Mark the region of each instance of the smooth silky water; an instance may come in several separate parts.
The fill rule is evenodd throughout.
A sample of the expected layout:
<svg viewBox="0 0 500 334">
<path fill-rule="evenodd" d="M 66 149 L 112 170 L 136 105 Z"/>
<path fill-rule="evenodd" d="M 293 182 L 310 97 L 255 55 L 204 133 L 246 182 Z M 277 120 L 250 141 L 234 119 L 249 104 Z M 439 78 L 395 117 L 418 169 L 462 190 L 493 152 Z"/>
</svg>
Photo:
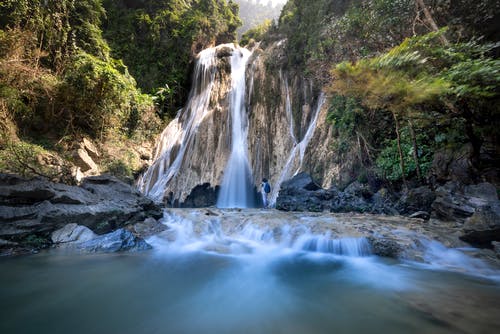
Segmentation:
<svg viewBox="0 0 500 334">
<path fill-rule="evenodd" d="M 208 231 L 198 232 L 191 222 L 170 217 L 168 234 L 148 239 L 154 250 L 137 253 L 78 255 L 55 251 L 24 257 L 0 259 L 0 333 L 288 333 L 496 333 L 500 327 L 500 285 L 497 276 L 473 276 L 446 270 L 437 262 L 432 267 L 387 260 L 370 255 L 366 240 L 354 238 L 333 240 L 304 233 L 293 239 L 282 232 L 278 242 L 266 231 L 247 224 L 237 233 L 227 237 L 215 223 Z"/>
</svg>

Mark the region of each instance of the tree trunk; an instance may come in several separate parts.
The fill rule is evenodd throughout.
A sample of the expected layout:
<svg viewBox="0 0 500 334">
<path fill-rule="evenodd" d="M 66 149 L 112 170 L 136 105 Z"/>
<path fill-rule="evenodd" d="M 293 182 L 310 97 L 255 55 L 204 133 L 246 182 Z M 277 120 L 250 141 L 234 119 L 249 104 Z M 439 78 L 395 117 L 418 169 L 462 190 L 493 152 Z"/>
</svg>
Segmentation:
<svg viewBox="0 0 500 334">
<path fill-rule="evenodd" d="M 415 163 L 416 169 L 417 178 L 421 181 L 422 179 L 422 175 L 419 163 L 418 152 L 418 147 L 416 139 L 416 137 L 413 125 L 411 121 L 412 120 L 408 120 L 409 127 L 411 139 L 412 139 L 413 153 L 413 158 Z"/>
<path fill-rule="evenodd" d="M 398 150 L 400 161 L 400 167 L 402 174 L 402 178 L 405 190 L 406 189 L 408 188 L 406 179 L 405 174 L 405 169 L 404 158 L 401 146 L 400 130 L 399 123 L 397 116 L 395 112 L 392 112 L 393 117 L 395 122 L 395 129 L 397 137 L 397 142 Z"/>
<path fill-rule="evenodd" d="M 471 144 L 473 149 L 472 154 L 471 161 L 474 168 L 478 169 L 480 165 L 480 154 L 483 141 L 474 131 L 474 123 L 473 119 L 474 119 L 473 115 L 469 107 L 466 103 L 462 103 L 463 115 L 465 122 L 465 132 Z"/>
<path fill-rule="evenodd" d="M 426 20 L 431 27 L 433 31 L 439 31 L 439 27 L 438 27 L 429 10 L 425 4 L 423 0 L 416 0 L 416 2 L 423 12 Z M 439 37 L 444 45 L 449 45 L 449 41 L 447 39 L 444 35 L 440 35 Z"/>
</svg>

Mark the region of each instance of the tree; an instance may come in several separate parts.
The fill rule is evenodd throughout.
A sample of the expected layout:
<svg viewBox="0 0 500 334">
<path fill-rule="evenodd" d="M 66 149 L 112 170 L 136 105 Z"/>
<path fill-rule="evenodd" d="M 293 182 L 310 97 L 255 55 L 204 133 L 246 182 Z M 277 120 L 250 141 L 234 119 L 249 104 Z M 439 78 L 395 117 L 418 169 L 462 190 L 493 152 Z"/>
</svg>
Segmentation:
<svg viewBox="0 0 500 334">
<path fill-rule="evenodd" d="M 485 103 L 485 101 L 497 101 L 500 83 L 500 60 L 488 57 L 488 53 L 499 45 L 490 43 L 480 44 L 476 38 L 466 42 L 443 45 L 440 41 L 440 36 L 444 30 L 407 39 L 398 46 L 379 56 L 361 60 L 355 63 L 343 62 L 333 69 L 334 82 L 331 90 L 342 95 L 357 97 L 368 108 L 389 110 L 393 117 L 400 159 L 400 166 L 404 181 L 404 164 L 400 136 L 402 121 L 407 123 L 412 141 L 415 164 L 419 165 L 417 153 L 418 149 L 414 127 L 414 122 L 421 122 L 421 118 L 429 118 L 418 106 L 425 103 L 438 102 L 442 105 L 442 117 L 449 119 L 464 118 L 465 132 L 473 147 L 474 157 L 478 161 L 482 141 L 476 128 L 488 127 L 487 123 L 498 124 L 498 103 Z M 417 168 L 417 174 L 421 173 Z"/>
</svg>

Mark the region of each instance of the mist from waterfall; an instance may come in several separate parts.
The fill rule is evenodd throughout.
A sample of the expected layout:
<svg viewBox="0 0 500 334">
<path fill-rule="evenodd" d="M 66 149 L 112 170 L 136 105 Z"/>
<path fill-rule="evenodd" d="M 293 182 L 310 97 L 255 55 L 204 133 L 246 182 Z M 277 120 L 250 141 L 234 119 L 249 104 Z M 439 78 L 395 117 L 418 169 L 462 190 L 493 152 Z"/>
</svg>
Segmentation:
<svg viewBox="0 0 500 334">
<path fill-rule="evenodd" d="M 248 146 L 247 142 L 248 122 L 245 103 L 245 94 L 246 90 L 245 73 L 246 65 L 251 54 L 249 50 L 242 48 L 234 50 L 231 59 L 231 82 L 229 124 L 231 124 L 231 153 L 225 169 L 217 204 L 218 208 L 246 208 L 255 206 L 253 192 L 253 179 L 248 157 Z"/>
</svg>

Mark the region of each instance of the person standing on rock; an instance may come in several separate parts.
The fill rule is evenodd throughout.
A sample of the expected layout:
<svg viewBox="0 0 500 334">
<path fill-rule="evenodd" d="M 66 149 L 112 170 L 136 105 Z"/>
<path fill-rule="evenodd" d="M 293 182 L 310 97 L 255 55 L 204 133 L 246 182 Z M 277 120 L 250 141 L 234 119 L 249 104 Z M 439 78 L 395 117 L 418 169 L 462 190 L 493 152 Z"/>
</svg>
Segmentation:
<svg viewBox="0 0 500 334">
<path fill-rule="evenodd" d="M 261 186 L 262 199 L 263 203 L 263 207 L 266 208 L 268 207 L 268 198 L 270 191 L 271 193 L 271 188 L 269 183 L 267 179 L 265 178 L 263 178 Z"/>
</svg>

